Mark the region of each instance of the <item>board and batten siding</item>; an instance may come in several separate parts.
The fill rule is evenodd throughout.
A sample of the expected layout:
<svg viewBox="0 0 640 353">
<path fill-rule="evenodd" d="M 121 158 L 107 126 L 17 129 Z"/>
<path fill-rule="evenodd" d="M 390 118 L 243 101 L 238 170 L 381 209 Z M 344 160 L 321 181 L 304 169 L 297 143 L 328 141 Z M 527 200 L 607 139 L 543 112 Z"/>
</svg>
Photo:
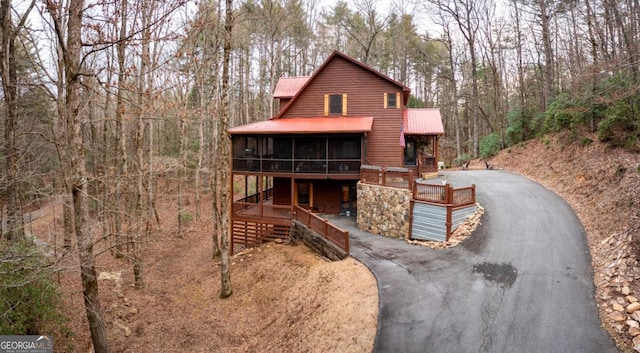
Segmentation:
<svg viewBox="0 0 640 353">
<path fill-rule="evenodd" d="M 401 87 L 337 55 L 309 84 L 280 118 L 303 117 L 316 117 L 324 115 L 325 95 L 340 94 L 347 94 L 347 116 L 366 117 L 374 117 L 372 130 L 367 136 L 367 149 L 365 157 L 365 164 L 387 167 L 402 167 L 404 158 L 403 148 L 400 143 L 403 108 L 402 93 L 398 104 L 399 108 L 385 109 L 384 93 L 401 93 Z"/>
</svg>

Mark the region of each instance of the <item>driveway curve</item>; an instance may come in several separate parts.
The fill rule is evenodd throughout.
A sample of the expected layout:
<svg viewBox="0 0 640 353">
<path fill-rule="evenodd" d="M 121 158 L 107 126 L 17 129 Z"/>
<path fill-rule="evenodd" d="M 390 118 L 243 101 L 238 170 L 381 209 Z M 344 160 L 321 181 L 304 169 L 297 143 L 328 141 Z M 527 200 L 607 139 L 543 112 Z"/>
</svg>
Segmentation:
<svg viewBox="0 0 640 353">
<path fill-rule="evenodd" d="M 345 217 L 332 220 L 350 230 L 351 255 L 365 264 L 378 279 L 380 312 L 374 352 L 501 352 L 562 353 L 574 352 L 589 353 L 618 352 L 612 340 L 602 328 L 595 303 L 591 258 L 583 227 L 570 207 L 562 198 L 540 185 L 518 175 L 502 171 L 446 172 L 444 177 L 454 186 L 477 185 L 477 200 L 486 209 L 481 224 L 470 238 L 453 248 L 437 250 L 411 245 L 402 240 L 373 235 L 360 231 Z"/>
</svg>

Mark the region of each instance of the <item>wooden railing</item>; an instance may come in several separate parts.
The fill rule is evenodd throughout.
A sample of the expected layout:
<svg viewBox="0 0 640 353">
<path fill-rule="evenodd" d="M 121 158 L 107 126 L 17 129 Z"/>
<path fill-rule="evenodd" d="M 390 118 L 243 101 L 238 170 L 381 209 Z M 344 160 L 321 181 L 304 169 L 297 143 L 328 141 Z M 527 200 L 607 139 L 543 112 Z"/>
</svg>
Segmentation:
<svg viewBox="0 0 640 353">
<path fill-rule="evenodd" d="M 475 184 L 471 186 L 455 189 L 448 184 L 442 185 L 414 182 L 413 195 L 414 200 L 422 201 L 445 205 L 449 205 L 455 208 L 474 204 L 476 203 Z"/>
<path fill-rule="evenodd" d="M 292 219 L 292 211 L 291 206 L 285 205 L 279 205 L 265 204 L 246 202 L 234 202 L 232 211 L 234 218 L 240 217 L 282 219 Z"/>
<path fill-rule="evenodd" d="M 438 172 L 438 168 L 436 158 L 432 156 L 426 156 L 422 155 L 418 157 L 418 170 L 421 176 L 424 173 L 433 173 Z"/>
<path fill-rule="evenodd" d="M 348 255 L 349 251 L 349 232 L 341 229 L 328 221 L 297 205 L 295 208 L 294 218 L 302 223 L 336 245 L 343 249 Z"/>
<path fill-rule="evenodd" d="M 326 158 L 318 159 L 292 159 L 276 159 L 268 158 L 253 157 L 249 158 L 233 158 L 232 167 L 234 171 L 274 173 L 309 173 L 332 174 L 358 174 L 361 164 L 361 159 L 330 159 Z"/>
<path fill-rule="evenodd" d="M 373 166 L 362 166 L 360 172 L 361 173 L 360 182 L 368 184 L 385 186 L 399 188 L 408 189 L 410 190 L 414 180 L 413 171 L 406 168 L 395 168 L 391 167 L 385 168 Z"/>
<path fill-rule="evenodd" d="M 259 192 L 254 194 L 253 194 L 241 199 L 237 200 L 236 201 L 236 202 L 249 203 L 259 203 L 260 201 Z M 263 190 L 262 193 L 262 200 L 265 201 L 271 199 L 273 196 L 273 188 L 268 188 L 270 189 Z"/>
</svg>

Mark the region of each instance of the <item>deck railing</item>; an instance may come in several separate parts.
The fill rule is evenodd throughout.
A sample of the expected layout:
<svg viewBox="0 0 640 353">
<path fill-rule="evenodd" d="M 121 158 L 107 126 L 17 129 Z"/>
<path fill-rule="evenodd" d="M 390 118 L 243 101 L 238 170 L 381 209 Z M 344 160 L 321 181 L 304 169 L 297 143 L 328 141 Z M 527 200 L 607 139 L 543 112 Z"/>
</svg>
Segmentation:
<svg viewBox="0 0 640 353">
<path fill-rule="evenodd" d="M 391 167 L 385 168 L 373 166 L 362 166 L 360 172 L 361 173 L 360 182 L 368 184 L 385 186 L 399 188 L 408 189 L 410 190 L 414 180 L 413 171 L 406 168 L 395 168 Z"/>
<path fill-rule="evenodd" d="M 292 213 L 291 206 L 285 205 L 287 206 L 279 205 L 265 204 L 246 202 L 240 202 L 238 201 L 233 203 L 233 208 L 232 212 L 234 217 L 241 217 L 281 219 L 292 219 Z"/>
<path fill-rule="evenodd" d="M 348 255 L 349 251 L 349 232 L 341 229 L 328 221 L 299 206 L 296 206 L 294 215 L 295 219 L 301 222 L 305 225 L 344 250 Z"/>
<path fill-rule="evenodd" d="M 301 173 L 338 174 L 358 174 L 361 164 L 361 159 L 331 159 L 327 158 L 315 159 L 302 159 L 298 158 L 280 159 L 253 157 L 247 158 L 244 157 L 240 158 L 233 158 L 233 164 L 232 169 L 236 171 L 274 173 L 292 173 L 296 174 Z"/>
<path fill-rule="evenodd" d="M 268 188 L 270 189 L 263 190 L 262 193 L 259 192 L 248 196 L 244 198 L 235 201 L 235 202 L 252 203 L 259 203 L 260 199 L 259 194 L 262 194 L 262 200 L 265 201 L 271 199 L 273 196 L 273 188 Z"/>
<path fill-rule="evenodd" d="M 431 156 L 427 156 L 421 155 L 418 159 L 418 170 L 421 176 L 424 173 L 434 173 L 438 172 L 438 167 L 437 162 L 435 157 Z"/>
<path fill-rule="evenodd" d="M 475 184 L 468 187 L 459 188 L 455 189 L 448 184 L 443 185 L 420 183 L 422 182 L 414 182 L 413 195 L 414 200 L 422 201 L 445 205 L 449 205 L 455 208 L 474 204 L 476 203 Z"/>
</svg>

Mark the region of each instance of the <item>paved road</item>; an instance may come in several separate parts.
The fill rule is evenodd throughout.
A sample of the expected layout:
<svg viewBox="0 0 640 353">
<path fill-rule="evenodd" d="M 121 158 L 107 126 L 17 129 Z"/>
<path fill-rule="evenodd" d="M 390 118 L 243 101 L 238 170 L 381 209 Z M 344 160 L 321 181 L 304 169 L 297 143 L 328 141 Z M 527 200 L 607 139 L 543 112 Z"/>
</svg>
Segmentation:
<svg viewBox="0 0 640 353">
<path fill-rule="evenodd" d="M 456 247 L 444 250 L 433 250 L 419 246 L 412 246 L 401 240 L 371 235 L 351 228 L 351 254 L 370 268 L 378 280 L 380 300 L 380 314 L 374 352 L 467 352 L 594 353 L 617 352 L 613 342 L 601 327 L 594 299 L 591 259 L 583 228 L 568 204 L 553 192 L 523 177 L 503 171 L 447 172 L 446 177 L 453 186 L 477 185 L 477 199 L 485 209 L 482 223 L 471 237 Z"/>
</svg>

